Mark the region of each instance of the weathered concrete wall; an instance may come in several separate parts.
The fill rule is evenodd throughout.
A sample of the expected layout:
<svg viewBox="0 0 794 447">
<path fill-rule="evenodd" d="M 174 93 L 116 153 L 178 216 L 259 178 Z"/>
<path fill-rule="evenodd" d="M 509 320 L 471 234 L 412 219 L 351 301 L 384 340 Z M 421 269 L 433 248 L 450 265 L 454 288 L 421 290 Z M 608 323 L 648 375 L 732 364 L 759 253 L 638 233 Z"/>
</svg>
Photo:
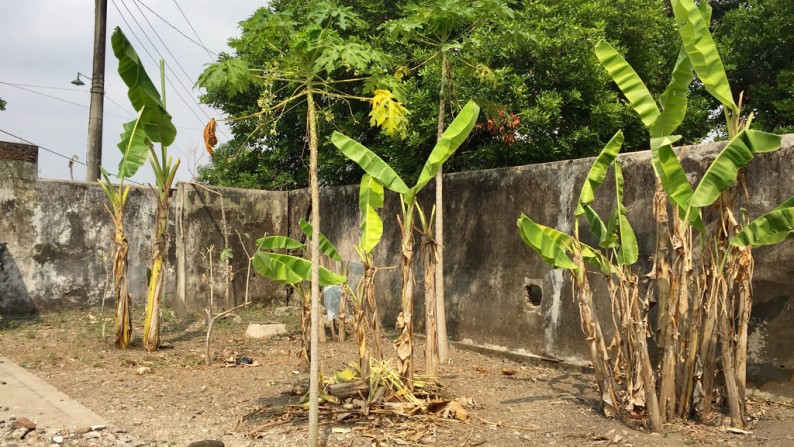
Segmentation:
<svg viewBox="0 0 794 447">
<path fill-rule="evenodd" d="M 99 185 L 83 182 L 37 180 L 37 147 L 0 142 L 0 307 L 0 316 L 26 314 L 49 309 L 99 305 L 105 297 L 112 307 L 111 265 L 110 260 L 114 228 L 104 205 L 107 200 Z M 228 242 L 234 253 L 231 263 L 232 277 L 230 299 L 227 303 L 219 255 L 225 245 L 219 195 L 193 185 L 181 184 L 170 196 L 170 218 L 164 301 L 180 310 L 194 310 L 205 307 L 209 298 L 207 248 L 214 244 L 215 297 L 218 308 L 228 308 L 244 301 L 247 259 L 235 232 L 248 233 L 251 238 L 242 237 L 251 253 L 256 238 L 266 234 L 282 234 L 286 228 L 287 193 L 214 188 L 222 193 L 229 235 Z M 125 234 L 129 242 L 128 273 L 133 304 L 144 304 L 146 293 L 146 271 L 150 264 L 152 232 L 156 211 L 156 201 L 149 187 L 132 187 L 129 195 L 124 215 Z M 268 302 L 283 296 L 284 290 L 256 275 L 250 282 L 250 298 L 255 302 Z"/>
<path fill-rule="evenodd" d="M 570 232 L 572 212 L 592 158 L 537 165 L 455 174 L 445 176 L 445 280 L 449 333 L 453 338 L 572 359 L 588 358 L 567 275 L 549 269 L 520 239 L 515 222 L 522 211 L 539 222 Z M 0 146 L 0 262 L 0 314 L 64 306 L 68 304 L 91 305 L 101 302 L 105 288 L 112 227 L 102 205 L 105 200 L 99 187 L 79 182 L 36 181 L 35 151 L 26 153 L 24 145 Z M 309 200 L 307 191 L 273 192 L 212 188 L 222 193 L 229 243 L 233 250 L 231 294 L 226 302 L 218 255 L 225 245 L 219 195 L 194 185 L 181 185 L 172 195 L 172 223 L 168 278 L 177 278 L 167 288 L 166 298 L 180 308 L 193 310 L 205 307 L 209 295 L 206 252 L 209 245 L 215 245 L 215 300 L 223 309 L 241 303 L 244 298 L 246 258 L 235 231 L 251 234 L 244 242 L 251 252 L 256 238 L 266 234 L 287 234 L 300 239 L 299 220 L 307 216 Z M 794 244 L 787 242 L 776 246 L 757 249 L 749 354 L 749 373 L 752 384 L 765 390 L 794 396 L 794 352 L 787 341 L 794 337 L 794 315 L 791 311 L 794 282 Z M 758 216 L 794 194 L 794 135 L 787 135 L 782 151 L 757 157 L 747 171 L 747 188 L 752 201 L 745 206 L 750 216 Z M 655 235 L 651 203 L 655 183 L 647 152 L 621 156 L 626 186 L 625 202 L 640 244 L 640 275 L 647 273 Z M 358 186 L 345 186 L 321 190 L 321 229 L 350 261 L 357 259 L 353 248 L 359 233 Z M 148 264 L 151 222 L 154 218 L 154 199 L 146 189 L 132 191 L 126 218 L 127 235 L 131 239 L 130 272 L 135 301 L 143 300 L 145 268 Z M 387 192 L 385 207 L 381 212 L 385 228 L 383 240 L 375 252 L 377 266 L 398 267 L 400 243 L 396 216 L 401 212 L 397 196 Z M 385 328 L 391 327 L 400 309 L 400 272 L 397 268 L 378 272 L 378 295 Z M 720 144 L 688 147 L 683 165 L 694 183 L 719 151 Z M 253 301 L 268 302 L 285 298 L 285 288 L 255 275 L 250 286 Z M 418 331 L 422 327 L 423 291 L 418 238 L 415 247 L 415 317 Z M 593 285 L 601 321 L 609 321 L 609 303 L 604 284 L 594 278 Z M 428 209 L 434 195 L 432 182 L 420 197 L 420 203 Z M 608 179 L 598 197 L 614 197 L 614 181 Z M 606 212 L 612 205 L 610 201 L 595 204 L 599 212 Z"/>
</svg>

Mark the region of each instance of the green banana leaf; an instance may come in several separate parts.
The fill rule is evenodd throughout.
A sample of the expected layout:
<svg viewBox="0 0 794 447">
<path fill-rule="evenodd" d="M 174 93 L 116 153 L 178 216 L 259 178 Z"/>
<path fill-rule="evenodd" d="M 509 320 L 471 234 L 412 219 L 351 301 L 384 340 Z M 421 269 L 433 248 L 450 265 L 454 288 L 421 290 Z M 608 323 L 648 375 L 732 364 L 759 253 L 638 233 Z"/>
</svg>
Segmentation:
<svg viewBox="0 0 794 447">
<path fill-rule="evenodd" d="M 141 123 L 142 117 L 145 111 L 145 106 L 139 112 L 136 120 L 123 124 L 124 132 L 120 135 L 121 141 L 117 146 L 120 150 L 122 154 L 122 158 L 119 164 L 117 177 L 122 178 L 128 178 L 134 175 L 141 166 L 146 162 L 151 144 Z"/>
<path fill-rule="evenodd" d="M 128 96 L 135 110 L 140 111 L 144 110 L 141 121 L 150 140 L 161 143 L 165 146 L 171 145 L 176 137 L 176 129 L 172 121 L 171 115 L 167 112 L 156 87 L 147 74 L 138 55 L 120 28 L 116 27 L 111 38 L 112 47 L 115 55 L 119 62 L 118 72 L 128 89 Z"/>
<path fill-rule="evenodd" d="M 388 164 L 372 151 L 354 140 L 334 130 L 331 138 L 332 142 L 343 154 L 356 163 L 368 174 L 374 178 L 381 184 L 390 190 L 400 194 L 408 194 L 410 190 L 404 182 L 399 176 Z"/>
<path fill-rule="evenodd" d="M 617 254 L 617 261 L 619 265 L 631 265 L 637 262 L 639 254 L 638 243 L 634 232 L 627 217 L 628 211 L 623 204 L 624 192 L 624 179 L 622 173 L 621 163 L 616 160 L 615 167 L 617 214 L 617 225 L 620 241 L 619 248 Z"/>
<path fill-rule="evenodd" d="M 567 256 L 565 248 L 561 245 L 545 232 L 541 228 L 541 226 L 532 221 L 529 217 L 522 213 L 517 222 L 522 240 L 539 255 L 548 264 L 555 268 L 563 268 L 573 270 L 578 270 L 577 265 Z"/>
<path fill-rule="evenodd" d="M 305 249 L 305 245 L 294 239 L 284 236 L 268 236 L 258 239 L 257 240 L 257 247 L 261 250 L 280 250 L 278 249 L 288 250 Z"/>
<path fill-rule="evenodd" d="M 361 181 L 359 199 L 359 206 L 362 214 L 361 221 L 361 237 L 359 245 L 363 253 L 368 254 L 372 252 L 381 239 L 383 231 L 383 223 L 376 210 L 383 206 L 384 200 L 384 187 L 378 181 L 368 174 L 364 174 Z"/>
<path fill-rule="evenodd" d="M 652 149 L 652 163 L 664 190 L 672 204 L 676 207 L 681 218 L 685 218 L 693 193 L 692 187 L 680 162 L 672 147 L 671 139 L 664 138 L 661 145 Z M 700 211 L 697 207 L 689 210 L 689 224 L 698 231 L 704 234 L 705 228 L 702 222 Z M 653 142 L 652 147 L 657 146 Z"/>
<path fill-rule="evenodd" d="M 779 149 L 781 141 L 780 136 L 752 130 L 744 130 L 728 143 L 709 167 L 692 195 L 690 205 L 694 207 L 701 207 L 708 206 L 715 202 L 722 192 L 732 185 L 736 180 L 739 169 L 752 160 L 755 153 L 762 153 L 769 152 Z"/>
<path fill-rule="evenodd" d="M 319 233 L 319 244 L 321 252 L 329 258 L 338 262 L 344 261 L 333 243 L 325 236 L 321 233 Z M 304 219 L 300 219 L 299 225 L 303 233 L 307 236 L 308 240 L 311 240 L 313 227 L 309 222 Z"/>
<path fill-rule="evenodd" d="M 429 156 L 420 174 L 416 184 L 407 195 L 406 199 L 409 203 L 427 183 L 434 178 L 441 168 L 444 162 L 449 159 L 469 135 L 475 125 L 479 115 L 480 107 L 471 99 L 444 132 Z"/>
<path fill-rule="evenodd" d="M 581 252 L 581 256 L 592 266 L 599 269 L 603 274 L 608 275 L 612 273 L 613 269 L 609 261 L 600 251 L 593 248 L 586 244 L 579 241 L 579 245 Z M 574 240 L 571 236 L 553 228 L 541 225 L 542 224 L 535 224 L 550 237 L 568 253 L 573 254 L 574 248 Z M 614 225 L 612 231 L 614 232 Z"/>
<path fill-rule="evenodd" d="M 703 83 L 706 90 L 726 107 L 738 114 L 739 110 L 734 101 L 726 73 L 715 43 L 709 31 L 709 22 L 711 15 L 711 8 L 706 1 L 701 1 L 701 9 L 697 7 L 693 0 L 672 0 L 671 4 L 676 21 L 679 26 L 679 31 L 684 47 L 697 75 Z"/>
<path fill-rule="evenodd" d="M 683 120 L 686 114 L 687 108 L 687 98 L 689 90 L 689 85 L 693 78 L 693 67 L 684 48 L 682 47 L 677 58 L 670 81 L 664 92 L 660 95 L 659 100 L 662 110 L 660 114 L 650 127 L 649 130 L 652 137 L 662 137 L 670 135 L 676 130 Z"/>
<path fill-rule="evenodd" d="M 605 146 L 599 154 L 590 169 L 581 190 L 575 215 L 580 215 L 585 213 L 583 206 L 591 204 L 595 198 L 594 193 L 595 189 L 603 183 L 606 178 L 607 171 L 609 167 L 617 157 L 624 140 L 623 131 L 618 131 Z"/>
<path fill-rule="evenodd" d="M 794 196 L 767 214 L 765 214 L 756 219 L 747 225 L 735 236 L 731 239 L 730 244 L 737 247 L 743 247 L 748 245 L 756 247 L 775 244 L 789 239 L 794 237 Z"/>
<path fill-rule="evenodd" d="M 273 280 L 284 284 L 291 285 L 303 281 L 311 281 L 311 268 L 312 264 L 309 260 L 289 255 L 265 252 L 260 252 L 255 255 L 253 262 L 254 267 L 260 274 Z M 323 267 L 319 267 L 320 285 L 325 286 L 340 284 L 346 282 L 346 277 L 335 273 Z"/>
<path fill-rule="evenodd" d="M 613 248 L 617 247 L 618 236 L 614 222 L 616 218 L 616 208 L 611 214 L 609 225 L 605 224 L 604 222 L 593 208 L 588 205 L 582 205 L 585 217 L 589 224 L 589 228 L 592 234 L 598 238 L 600 247 L 605 248 Z"/>
<path fill-rule="evenodd" d="M 650 128 L 661 114 L 652 96 L 647 88 L 635 71 L 621 55 L 605 40 L 600 40 L 595 47 L 595 52 L 597 57 L 629 101 L 630 104 L 639 115 L 646 127 Z"/>
</svg>

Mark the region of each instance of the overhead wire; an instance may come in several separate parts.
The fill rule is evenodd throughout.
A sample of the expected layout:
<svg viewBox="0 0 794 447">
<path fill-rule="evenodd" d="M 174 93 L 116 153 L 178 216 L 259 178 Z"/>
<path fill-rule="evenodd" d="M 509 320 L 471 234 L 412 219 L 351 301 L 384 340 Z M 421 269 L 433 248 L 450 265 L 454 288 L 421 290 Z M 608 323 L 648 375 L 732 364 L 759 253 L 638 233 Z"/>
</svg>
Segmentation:
<svg viewBox="0 0 794 447">
<path fill-rule="evenodd" d="M 45 151 L 54 155 L 65 159 L 69 161 L 83 166 L 87 166 L 85 163 L 74 157 L 69 157 L 51 149 L 50 149 L 19 136 L 6 131 L 0 128 L 0 132 L 1 132 L 12 137 L 16 139 L 37 147 Z M 142 183 L 127 178 L 126 180 L 137 185 L 144 186 Z M 111 175 L 116 176 L 116 174 L 110 173 Z"/>
<path fill-rule="evenodd" d="M 90 107 L 86 105 L 71 101 L 61 98 L 19 86 L 19 85 L 2 81 L 0 81 L 0 84 L 2 84 L 42 96 L 59 101 L 77 106 L 83 108 L 90 109 Z M 103 111 L 103 113 L 108 115 L 124 119 L 129 119 L 129 116 L 124 116 L 108 112 Z"/>
<path fill-rule="evenodd" d="M 198 40 L 201 44 L 201 45 L 207 52 L 211 59 L 214 59 L 217 55 L 217 54 L 209 50 L 203 43 L 200 36 L 197 32 L 188 18 L 176 0 L 173 1 L 175 5 Z"/>
<path fill-rule="evenodd" d="M 196 34 L 198 41 L 194 40 L 159 14 L 144 3 L 139 0 L 139 3 L 166 24 L 188 40 L 206 51 L 212 60 L 217 56 L 217 53 L 207 48 L 201 40 L 197 33 Z M 185 18 L 187 21 L 187 19 L 177 3 L 177 7 Z M 195 34 L 195 31 L 188 20 L 188 24 Z"/>
</svg>

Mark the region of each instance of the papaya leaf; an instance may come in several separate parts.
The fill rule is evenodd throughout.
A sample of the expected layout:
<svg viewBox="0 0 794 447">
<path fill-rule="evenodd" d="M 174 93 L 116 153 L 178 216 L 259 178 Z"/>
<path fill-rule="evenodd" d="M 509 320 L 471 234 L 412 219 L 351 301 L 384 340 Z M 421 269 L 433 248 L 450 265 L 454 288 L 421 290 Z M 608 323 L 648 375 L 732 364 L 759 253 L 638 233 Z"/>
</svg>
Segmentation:
<svg viewBox="0 0 794 447">
<path fill-rule="evenodd" d="M 783 204 L 768 213 L 764 214 L 747 225 L 735 236 L 731 239 L 730 244 L 737 247 L 751 246 L 756 247 L 775 244 L 790 239 L 794 236 L 794 196 Z"/>
<path fill-rule="evenodd" d="M 383 206 L 384 200 L 384 188 L 378 181 L 368 174 L 364 174 L 361 181 L 359 197 L 359 206 L 362 214 L 361 221 L 361 238 L 359 244 L 362 251 L 367 254 L 372 252 L 382 237 L 383 229 L 383 223 L 376 210 Z"/>
<path fill-rule="evenodd" d="M 257 247 L 261 250 L 277 250 L 281 249 L 286 250 L 304 249 L 305 245 L 294 239 L 284 236 L 268 236 L 258 239 L 257 240 Z"/>
<path fill-rule="evenodd" d="M 726 73 L 715 43 L 709 31 L 709 22 L 705 19 L 711 17 L 711 8 L 706 1 L 701 1 L 701 10 L 696 6 L 693 0 L 672 0 L 671 3 L 675 19 L 679 26 L 679 33 L 683 42 L 683 46 L 699 78 L 708 92 L 724 105 L 736 114 L 740 111 L 734 101 Z"/>
<path fill-rule="evenodd" d="M 252 78 L 250 69 L 245 61 L 234 58 L 225 58 L 208 66 L 199 76 L 196 85 L 206 88 L 209 91 L 216 91 L 223 92 L 227 97 L 231 97 L 235 94 L 245 92 L 251 83 Z"/>
<path fill-rule="evenodd" d="M 331 259 L 340 262 L 344 261 L 333 243 L 325 236 L 321 233 L 319 233 L 319 244 L 321 252 Z M 310 241 L 312 238 L 312 234 L 313 226 L 307 221 L 301 218 L 299 225 L 302 231 Z"/>
<path fill-rule="evenodd" d="M 773 151 L 780 147 L 780 136 L 752 130 L 745 130 L 740 133 L 727 144 L 710 166 L 695 190 L 689 204 L 694 207 L 701 207 L 708 206 L 715 202 L 721 193 L 729 187 L 736 181 L 739 169 L 752 160 L 755 153 L 763 153 Z"/>
<path fill-rule="evenodd" d="M 400 194 L 409 194 L 409 188 L 394 170 L 383 160 L 376 154 L 364 146 L 352 139 L 338 132 L 334 131 L 331 138 L 332 142 L 343 154 L 356 163 L 368 174 L 374 178 L 381 184 L 390 190 Z"/>
<path fill-rule="evenodd" d="M 380 126 L 386 134 L 390 136 L 399 136 L 404 139 L 407 136 L 408 112 L 404 105 L 397 101 L 389 90 L 381 89 L 374 90 L 374 95 L 371 100 L 370 123 L 371 126 Z"/>
<path fill-rule="evenodd" d="M 573 270 L 578 270 L 577 266 L 566 254 L 565 249 L 540 228 L 541 226 L 532 221 L 529 217 L 522 213 L 517 222 L 522 240 L 539 255 L 548 264 L 555 268 L 563 268 Z"/>
<path fill-rule="evenodd" d="M 617 157 L 623 142 L 624 138 L 622 131 L 618 131 L 601 151 L 591 167 L 581 191 L 575 215 L 580 215 L 586 212 L 582 206 L 591 204 L 595 199 L 594 190 L 604 182 L 609 167 Z"/>
<path fill-rule="evenodd" d="M 444 132 L 432 151 L 429 156 L 420 174 L 416 184 L 407 195 L 406 201 L 410 202 L 415 196 L 439 171 L 443 163 L 453 154 L 469 135 L 475 124 L 479 115 L 480 107 L 471 99 Z"/>
<path fill-rule="evenodd" d="M 662 110 L 660 114 L 650 127 L 649 130 L 652 137 L 662 137 L 670 135 L 676 130 L 683 120 L 686 114 L 687 106 L 687 98 L 689 90 L 689 85 L 693 78 L 693 67 L 683 47 L 680 50 L 670 81 L 664 92 L 660 95 L 659 100 Z"/>
<path fill-rule="evenodd" d="M 650 128 L 657 119 L 660 114 L 659 110 L 652 96 L 647 88 L 635 71 L 621 55 L 605 40 L 601 40 L 596 44 L 595 49 L 596 55 L 617 85 L 624 94 L 633 108 L 639 115 L 646 127 Z"/>
<path fill-rule="evenodd" d="M 616 197 L 617 207 L 618 211 L 617 216 L 617 225 L 620 241 L 619 248 L 617 254 L 617 261 L 619 265 L 631 265 L 637 262 L 639 254 L 638 243 L 634 232 L 628 220 L 628 211 L 623 204 L 624 194 L 624 179 L 622 173 L 621 162 L 615 161 Z"/>
<path fill-rule="evenodd" d="M 119 164 L 118 171 L 118 177 L 128 178 L 134 175 L 141 166 L 146 162 L 150 147 L 150 143 L 144 128 L 140 125 L 142 116 L 145 109 L 145 105 L 139 112 L 136 120 L 123 124 L 124 131 L 121 135 L 121 142 L 117 145 L 122 153 L 122 158 Z"/>
<path fill-rule="evenodd" d="M 128 96 L 134 109 L 142 113 L 140 120 L 150 140 L 168 146 L 172 144 L 176 136 L 176 129 L 172 121 L 171 115 L 167 112 L 156 87 L 147 74 L 136 52 L 119 27 L 116 27 L 111 38 L 114 53 L 119 62 L 118 73 L 128 88 Z"/>
</svg>

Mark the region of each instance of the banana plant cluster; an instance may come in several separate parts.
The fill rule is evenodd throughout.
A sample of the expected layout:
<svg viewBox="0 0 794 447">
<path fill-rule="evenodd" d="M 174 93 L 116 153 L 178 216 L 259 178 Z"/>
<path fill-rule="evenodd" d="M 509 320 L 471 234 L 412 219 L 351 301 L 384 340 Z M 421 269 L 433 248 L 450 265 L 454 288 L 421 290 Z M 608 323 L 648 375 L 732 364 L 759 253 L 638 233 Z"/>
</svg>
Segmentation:
<svg viewBox="0 0 794 447">
<path fill-rule="evenodd" d="M 741 117 L 741 100 L 736 102 L 708 26 L 712 10 L 706 1 L 696 6 L 692 0 L 673 0 L 671 4 L 679 29 L 682 45 L 668 86 L 656 101 L 636 73 L 615 48 L 603 40 L 595 46 L 596 55 L 649 130 L 652 166 L 657 178 L 657 188 L 653 203 L 657 234 L 652 270 L 647 276 L 656 282 L 643 294 L 635 292 L 637 276 L 610 272 L 609 286 L 619 337 L 636 346 L 632 355 L 644 358 L 645 330 L 652 329 L 643 310 L 649 305 L 638 296 L 655 296 L 659 308 L 655 331 L 662 353 L 657 379 L 641 364 L 646 395 L 644 405 L 651 427 L 656 430 L 674 417 L 708 417 L 714 393 L 718 339 L 721 344 L 722 371 L 733 426 L 744 427 L 744 394 L 746 383 L 747 330 L 752 302 L 752 247 L 780 242 L 794 236 L 794 199 L 790 199 L 755 221 L 742 226 L 742 217 L 735 211 L 742 168 L 756 156 L 780 149 L 780 136 L 750 129 L 752 115 Z M 687 96 L 694 73 L 706 90 L 721 103 L 730 139 L 693 188 L 672 145 L 680 138 L 673 134 L 686 114 Z M 561 245 L 549 236 L 549 230 L 532 226 L 523 217 L 519 221 L 525 241 L 542 254 L 544 260 L 554 266 L 573 270 L 581 301 L 585 265 L 562 256 L 573 247 L 581 259 L 594 260 L 593 250 L 576 240 Z M 580 199 L 575 215 L 584 214 L 602 245 L 613 243 L 611 228 L 621 228 L 619 199 L 617 217 L 604 224 Z M 619 266 L 634 258 L 630 250 L 614 254 Z M 593 189 L 590 174 L 581 193 L 586 203 Z M 623 401 L 628 411 L 635 396 L 627 392 Z M 603 392 L 606 408 L 613 395 Z M 603 151 L 596 164 L 606 155 Z M 668 215 L 668 203 L 673 212 Z"/>
<path fill-rule="evenodd" d="M 374 152 L 352 139 L 338 132 L 332 134 L 332 142 L 342 153 L 356 163 L 379 184 L 392 191 L 400 194 L 402 210 L 400 224 L 401 228 L 402 278 L 401 311 L 398 316 L 396 326 L 401 333 L 394 342 L 399 362 L 398 370 L 407 387 L 412 389 L 413 375 L 413 296 L 414 275 L 412 266 L 414 254 L 414 219 L 418 193 L 433 179 L 445 161 L 450 158 L 466 139 L 473 128 L 479 114 L 479 106 L 473 101 L 469 101 L 445 131 L 431 152 L 414 186 L 410 188 L 389 165 Z"/>
<path fill-rule="evenodd" d="M 310 290 L 307 286 L 311 281 L 312 262 L 308 259 L 284 253 L 282 251 L 293 250 L 305 251 L 308 257 L 308 247 L 299 241 L 285 236 L 267 236 L 257 240 L 257 250 L 252 262 L 256 271 L 263 276 L 279 283 L 293 287 L 294 291 L 301 297 L 303 306 L 302 319 L 302 335 L 303 347 L 300 358 L 310 361 L 310 339 L 311 295 Z M 319 267 L 319 282 L 321 286 L 328 286 L 342 284 L 347 278 L 324 267 Z M 324 235 L 320 234 L 319 239 L 319 247 L 325 257 L 331 261 L 341 263 L 342 259 L 336 248 Z M 309 222 L 301 219 L 300 224 L 301 229 L 311 240 L 313 229 Z"/>
<path fill-rule="evenodd" d="M 148 158 L 154 171 L 158 190 L 158 209 L 152 258 L 152 264 L 150 269 L 143 343 L 145 350 L 155 350 L 159 344 L 159 316 L 163 282 L 162 271 L 165 249 L 168 214 L 168 194 L 180 161 L 173 161 L 167 154 L 167 146 L 173 142 L 176 136 L 176 129 L 165 107 L 165 101 L 147 74 L 136 52 L 121 30 L 117 26 L 111 38 L 114 53 L 119 62 L 119 75 L 128 87 L 128 98 L 138 114 L 136 119 L 123 125 L 123 132 L 118 147 L 123 155 L 118 167 L 119 184 L 116 188 L 111 184 L 108 174 L 103 170 L 103 181 L 98 181 L 112 206 L 108 210 L 115 226 L 113 264 L 116 307 L 117 347 L 123 349 L 129 346 L 131 332 L 130 301 L 127 278 L 127 258 L 128 246 L 123 229 L 123 213 L 129 188 L 124 186 L 124 179 L 133 176 Z M 161 143 L 161 150 L 159 156 L 153 147 L 153 143 Z"/>
</svg>

